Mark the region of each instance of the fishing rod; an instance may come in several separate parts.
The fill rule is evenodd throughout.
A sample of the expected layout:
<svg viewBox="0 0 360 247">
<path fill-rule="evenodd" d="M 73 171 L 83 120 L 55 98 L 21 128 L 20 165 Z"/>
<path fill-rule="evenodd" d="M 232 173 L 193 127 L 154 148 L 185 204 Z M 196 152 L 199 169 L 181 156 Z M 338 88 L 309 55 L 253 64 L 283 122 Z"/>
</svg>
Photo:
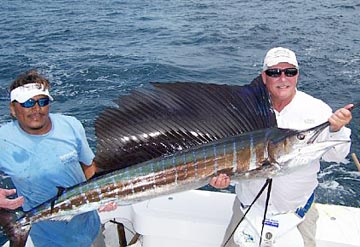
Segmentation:
<svg viewBox="0 0 360 247">
<path fill-rule="evenodd" d="M 316 140 L 320 133 L 320 132 L 318 133 L 311 138 L 309 139 L 308 144 L 311 143 L 312 143 Z M 324 128 L 330 126 L 330 122 L 328 121 L 325 122 L 318 126 L 314 127 L 315 128 L 322 126 Z M 360 102 L 356 102 L 358 103 L 352 104 L 354 105 L 350 107 L 346 110 L 352 111 L 352 110 L 360 105 Z"/>
<path fill-rule="evenodd" d="M 360 171 L 360 163 L 358 158 L 355 153 L 352 153 L 351 155 L 354 162 L 357 167 L 358 171 Z M 356 103 L 349 109 L 350 111 L 359 106 L 360 104 L 360 102 L 359 102 L 357 103 Z"/>
<path fill-rule="evenodd" d="M 354 162 L 357 167 L 358 171 L 360 172 L 360 163 L 355 153 L 352 153 L 351 155 Z"/>
<path fill-rule="evenodd" d="M 351 111 L 355 108 L 359 106 L 360 106 L 360 102 L 356 102 L 358 103 L 353 104 L 353 106 L 348 109 Z"/>
</svg>

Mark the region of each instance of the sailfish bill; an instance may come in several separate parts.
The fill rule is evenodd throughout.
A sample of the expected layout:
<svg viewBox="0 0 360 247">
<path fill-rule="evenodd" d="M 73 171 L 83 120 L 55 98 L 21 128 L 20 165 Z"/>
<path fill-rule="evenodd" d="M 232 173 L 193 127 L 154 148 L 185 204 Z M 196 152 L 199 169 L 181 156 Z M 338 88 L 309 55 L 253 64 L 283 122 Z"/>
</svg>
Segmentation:
<svg viewBox="0 0 360 247">
<path fill-rule="evenodd" d="M 304 131 L 277 128 L 273 109 L 267 92 L 259 77 L 249 85 L 235 86 L 198 83 L 154 83 L 151 87 L 135 90 L 129 95 L 122 96 L 117 102 L 118 107 L 106 109 L 96 121 L 97 150 L 95 159 L 97 163 L 106 174 L 69 188 L 63 188 L 60 193 L 37 207 L 22 213 L 15 221 L 10 212 L 4 210 L 0 211 L 0 223 L 9 237 L 12 246 L 24 246 L 31 224 L 45 220 L 70 220 L 75 215 L 97 209 L 106 202 L 115 201 L 120 205 L 130 204 L 160 196 L 201 187 L 209 183 L 210 178 L 221 173 L 226 173 L 234 179 L 251 179 L 257 177 L 270 177 L 285 174 L 318 158 L 329 149 L 348 141 L 316 142 L 316 137 L 327 127 L 326 123 Z"/>
</svg>

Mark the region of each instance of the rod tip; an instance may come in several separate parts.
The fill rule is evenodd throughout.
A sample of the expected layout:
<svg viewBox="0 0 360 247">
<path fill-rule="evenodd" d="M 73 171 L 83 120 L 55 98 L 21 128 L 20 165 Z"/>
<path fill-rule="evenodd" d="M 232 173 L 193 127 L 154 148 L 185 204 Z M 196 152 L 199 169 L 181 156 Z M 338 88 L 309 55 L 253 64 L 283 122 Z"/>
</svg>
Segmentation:
<svg viewBox="0 0 360 247">
<path fill-rule="evenodd" d="M 358 169 L 359 172 L 360 170 L 360 163 L 355 153 L 352 153 L 351 155 L 354 162 Z"/>
</svg>

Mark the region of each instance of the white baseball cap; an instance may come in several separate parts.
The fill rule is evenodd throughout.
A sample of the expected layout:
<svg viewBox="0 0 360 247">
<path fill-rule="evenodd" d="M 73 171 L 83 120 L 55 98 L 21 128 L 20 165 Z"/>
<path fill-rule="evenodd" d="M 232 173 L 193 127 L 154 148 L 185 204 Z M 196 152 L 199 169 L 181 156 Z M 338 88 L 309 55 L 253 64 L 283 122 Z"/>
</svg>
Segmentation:
<svg viewBox="0 0 360 247">
<path fill-rule="evenodd" d="M 288 63 L 293 65 L 297 68 L 298 68 L 298 64 L 295 53 L 292 51 L 286 48 L 281 47 L 277 47 L 269 50 L 266 55 L 264 59 L 263 68 L 263 70 L 265 70 L 272 66 L 276 65 L 280 63 Z"/>
<path fill-rule="evenodd" d="M 44 89 L 44 86 L 38 83 L 29 83 L 14 89 L 10 92 L 10 96 L 11 102 L 15 101 L 15 100 L 20 103 L 23 103 L 29 99 L 35 96 L 40 95 L 44 95 L 48 96 L 51 101 L 53 101 L 53 98 L 51 97 L 48 89 Z"/>
</svg>

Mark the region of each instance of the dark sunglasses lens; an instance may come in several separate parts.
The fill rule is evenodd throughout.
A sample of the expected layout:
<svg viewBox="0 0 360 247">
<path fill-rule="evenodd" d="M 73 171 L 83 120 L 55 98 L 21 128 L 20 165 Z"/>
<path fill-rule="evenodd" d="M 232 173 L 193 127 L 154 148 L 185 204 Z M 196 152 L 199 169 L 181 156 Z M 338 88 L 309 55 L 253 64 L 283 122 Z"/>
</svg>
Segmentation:
<svg viewBox="0 0 360 247">
<path fill-rule="evenodd" d="M 40 107 L 43 107 L 49 104 L 49 98 L 42 98 L 37 101 Z"/>
<path fill-rule="evenodd" d="M 298 69 L 296 68 L 288 68 L 283 70 L 279 69 L 269 69 L 265 71 L 266 75 L 270 77 L 280 77 L 282 72 L 288 77 L 292 77 L 297 75 L 298 71 Z"/>
<path fill-rule="evenodd" d="M 40 107 L 43 107 L 49 104 L 49 98 L 42 98 L 36 101 L 32 99 L 30 99 L 24 102 L 25 103 L 20 103 L 21 106 L 25 108 L 29 108 L 34 107 L 37 102 Z"/>
<path fill-rule="evenodd" d="M 20 103 L 21 106 L 25 108 L 29 108 L 33 107 L 36 103 L 36 101 L 32 99 L 30 99 L 22 103 Z"/>
<path fill-rule="evenodd" d="M 265 71 L 266 75 L 270 77 L 279 77 L 281 75 L 282 71 L 279 69 L 269 69 Z"/>
<path fill-rule="evenodd" d="M 284 72 L 287 77 L 292 77 L 297 75 L 298 71 L 296 68 L 287 68 L 289 69 L 285 69 Z"/>
</svg>

